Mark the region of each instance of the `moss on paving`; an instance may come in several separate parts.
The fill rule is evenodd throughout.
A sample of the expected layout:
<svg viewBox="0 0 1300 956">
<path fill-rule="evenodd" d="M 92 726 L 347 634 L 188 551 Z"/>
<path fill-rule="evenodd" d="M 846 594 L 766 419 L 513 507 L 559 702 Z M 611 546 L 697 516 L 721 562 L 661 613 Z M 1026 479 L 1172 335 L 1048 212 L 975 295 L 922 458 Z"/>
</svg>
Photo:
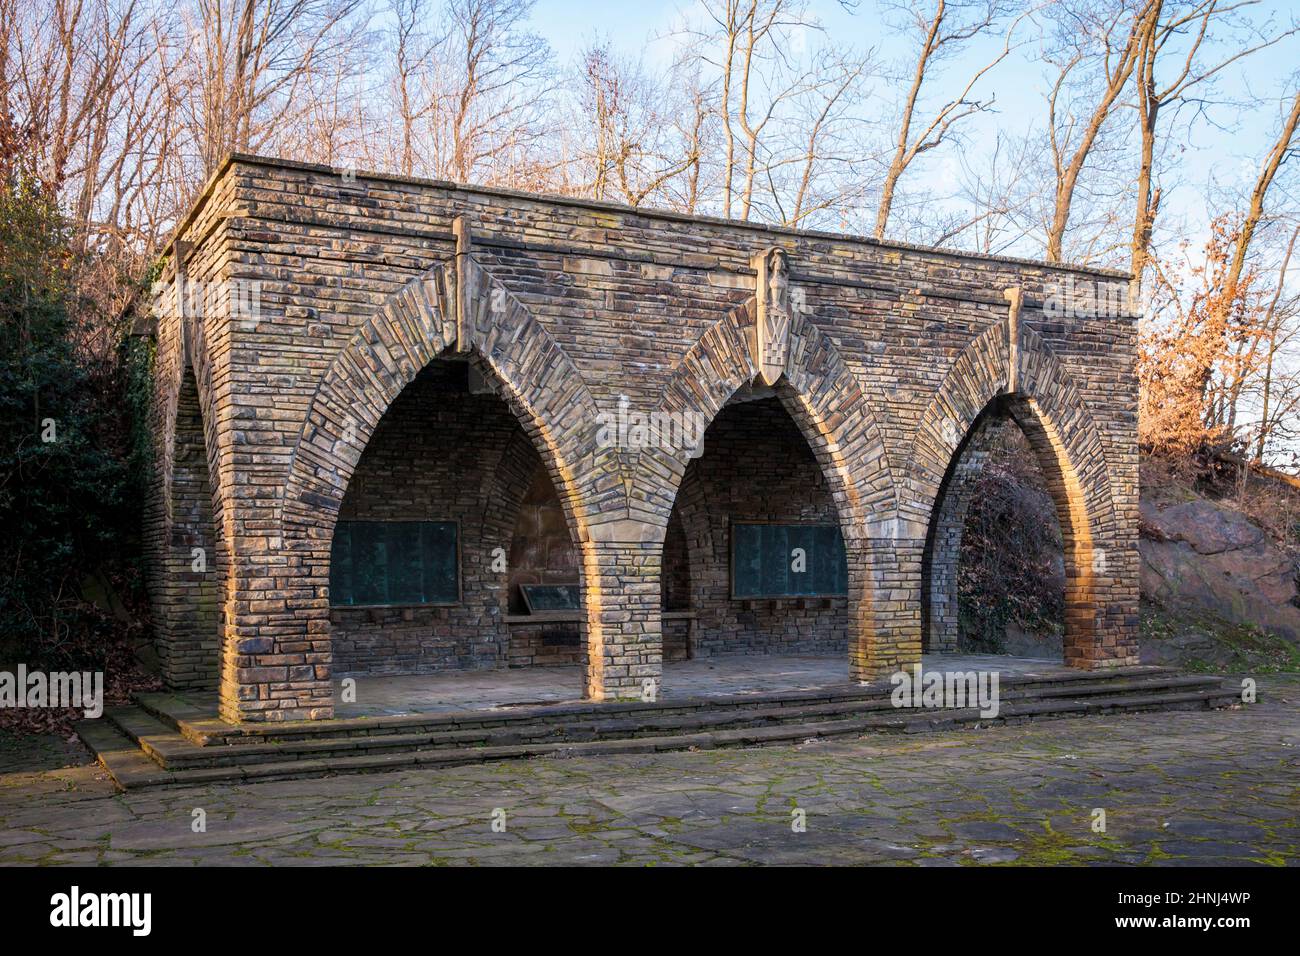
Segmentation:
<svg viewBox="0 0 1300 956">
<path fill-rule="evenodd" d="M 1300 742 L 1300 678 L 1276 675 L 1262 679 L 1260 703 L 1239 710 L 1175 712 L 1062 720 L 914 738 L 866 737 L 780 747 L 527 761 L 247 784 L 213 784 L 180 790 L 117 793 L 87 770 L 62 781 L 50 772 L 0 780 L 0 863 L 286 863 L 290 862 L 480 864 L 508 862 L 658 866 L 699 862 L 928 865 L 1091 865 L 1115 863 L 1246 862 L 1280 865 L 1300 863 L 1300 829 L 1295 818 L 1294 761 Z M 190 833 L 190 811 L 197 805 L 208 811 L 209 832 L 201 837 Z M 508 810 L 507 833 L 492 833 L 489 816 L 496 806 Z M 807 832 L 792 833 L 790 809 L 807 810 Z M 1106 809 L 1108 832 L 1092 832 L 1091 810 Z"/>
</svg>

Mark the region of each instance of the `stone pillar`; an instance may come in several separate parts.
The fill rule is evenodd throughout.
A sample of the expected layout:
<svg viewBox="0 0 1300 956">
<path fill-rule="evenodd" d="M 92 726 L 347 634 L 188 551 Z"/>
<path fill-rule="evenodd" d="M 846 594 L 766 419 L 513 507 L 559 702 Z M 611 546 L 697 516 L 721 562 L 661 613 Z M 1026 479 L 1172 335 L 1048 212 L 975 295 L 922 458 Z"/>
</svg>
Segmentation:
<svg viewBox="0 0 1300 956">
<path fill-rule="evenodd" d="M 951 487 L 941 502 L 923 586 L 925 590 L 924 609 L 928 614 L 925 632 L 925 650 L 935 653 L 955 653 L 958 648 L 960 628 L 958 591 L 960 559 L 966 507 L 969 503 L 969 481 L 965 487 Z"/>
<path fill-rule="evenodd" d="M 1087 542 L 1066 540 L 1065 631 L 1063 641 L 1063 660 L 1070 667 L 1092 669 L 1140 664 L 1138 641 L 1138 600 L 1139 556 L 1136 545 L 1117 535 Z"/>
<path fill-rule="evenodd" d="M 588 614 L 585 697 L 594 700 L 657 699 L 662 679 L 661 579 L 662 547 L 660 534 L 657 539 L 629 541 L 594 541 L 586 544 L 586 605 Z"/>
<path fill-rule="evenodd" d="M 1100 660 L 1095 666 L 1118 666 L 1141 664 L 1139 642 L 1140 556 L 1135 535 L 1132 530 L 1133 525 L 1121 525 L 1117 533 L 1117 539 L 1107 551 L 1106 570 L 1105 602 L 1099 622 L 1099 636 L 1096 643 L 1100 650 Z"/>
<path fill-rule="evenodd" d="M 1098 606 L 1092 646 L 1075 655 L 1067 645 L 1068 662 L 1080 667 L 1095 668 L 1140 664 L 1139 633 L 1139 607 L 1141 562 L 1138 544 L 1139 504 L 1138 454 L 1135 447 L 1131 446 L 1124 452 L 1114 455 L 1108 464 L 1115 505 L 1114 523 L 1101 527 L 1095 538 L 1092 562 Z"/>
<path fill-rule="evenodd" d="M 326 719 L 334 715 L 328 593 L 329 552 L 321 528 L 312 528 L 308 535 L 287 540 L 276 534 L 255 533 L 272 525 L 251 509 L 236 515 L 236 525 L 244 532 L 236 536 L 228 590 L 220 700 L 220 716 L 227 721 Z"/>
<path fill-rule="evenodd" d="M 859 681 L 880 680 L 921 660 L 921 560 L 925 540 L 919 538 L 879 537 L 846 542 L 849 576 L 850 678 Z"/>
</svg>

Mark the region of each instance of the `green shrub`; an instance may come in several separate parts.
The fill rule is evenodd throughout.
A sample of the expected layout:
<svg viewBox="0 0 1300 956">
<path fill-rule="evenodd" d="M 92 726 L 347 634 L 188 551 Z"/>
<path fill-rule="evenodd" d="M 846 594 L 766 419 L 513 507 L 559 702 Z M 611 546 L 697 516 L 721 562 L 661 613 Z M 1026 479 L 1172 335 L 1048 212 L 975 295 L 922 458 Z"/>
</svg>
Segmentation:
<svg viewBox="0 0 1300 956">
<path fill-rule="evenodd" d="M 48 668 L 128 669 L 131 640 L 144 628 L 139 545 L 141 475 L 147 464 L 147 438 L 142 436 L 152 350 L 148 344 L 133 343 L 76 293 L 77 262 L 52 190 L 24 167 L 11 137 L 0 136 L 6 147 L 0 169 L 0 636 L 0 662 L 23 662 Z"/>
<path fill-rule="evenodd" d="M 993 448 L 975 484 L 964 527 L 958 580 L 960 624 L 963 644 L 972 651 L 1002 652 L 1009 623 L 1030 634 L 1060 633 L 1063 627 L 1064 587 L 1061 534 L 1053 501 L 1037 468 L 1032 449 L 1019 430 L 1008 429 Z"/>
</svg>

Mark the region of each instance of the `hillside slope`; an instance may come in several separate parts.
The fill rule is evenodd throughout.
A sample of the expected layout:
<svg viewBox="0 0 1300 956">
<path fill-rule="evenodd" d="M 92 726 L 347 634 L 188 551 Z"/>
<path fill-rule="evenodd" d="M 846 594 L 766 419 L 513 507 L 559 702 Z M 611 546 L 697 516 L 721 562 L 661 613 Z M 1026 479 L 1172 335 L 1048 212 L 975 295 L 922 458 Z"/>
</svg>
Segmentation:
<svg viewBox="0 0 1300 956">
<path fill-rule="evenodd" d="M 1300 489 L 1289 476 L 1249 471 L 1230 461 L 1172 463 L 1143 456 L 1140 510 L 1141 645 L 1143 661 L 1199 670 L 1262 672 L 1300 670 Z M 1062 649 L 1064 572 L 1060 532 L 1052 500 L 1027 444 L 1014 432 L 1003 435 L 981 474 L 965 525 L 959 579 L 963 649 L 972 652 L 1057 657 Z"/>
<path fill-rule="evenodd" d="M 1289 669 L 1300 667 L 1300 594 L 1297 589 L 1297 561 L 1285 544 L 1245 513 L 1235 501 L 1211 499 L 1186 487 L 1144 488 L 1141 504 L 1141 589 L 1144 605 L 1143 656 L 1145 660 L 1190 666 Z"/>
</svg>

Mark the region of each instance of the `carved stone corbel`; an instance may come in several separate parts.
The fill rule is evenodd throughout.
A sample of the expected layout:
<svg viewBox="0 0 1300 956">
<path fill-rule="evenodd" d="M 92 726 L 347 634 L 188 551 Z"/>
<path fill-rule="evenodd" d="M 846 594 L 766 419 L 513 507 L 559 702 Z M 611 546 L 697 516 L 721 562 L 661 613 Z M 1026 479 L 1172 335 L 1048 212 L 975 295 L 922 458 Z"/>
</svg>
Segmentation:
<svg viewBox="0 0 1300 956">
<path fill-rule="evenodd" d="M 755 297 L 757 305 L 754 363 L 759 370 L 759 377 L 764 384 L 773 386 L 785 372 L 788 364 L 792 321 L 791 298 L 788 261 L 784 250 L 774 247 L 755 255 L 751 263 L 757 274 Z"/>
<path fill-rule="evenodd" d="M 456 335 L 455 350 L 461 353 L 469 352 L 473 345 L 472 326 L 470 278 L 470 257 L 472 246 L 472 239 L 469 221 L 463 216 L 458 216 L 453 220 L 452 229 L 456 243 L 454 276 L 455 288 L 453 292 L 455 307 L 455 331 Z"/>
<path fill-rule="evenodd" d="M 1009 304 L 1008 323 L 1009 366 L 1007 391 L 1013 394 L 1019 391 L 1019 320 L 1023 299 L 1023 289 L 1019 286 L 1012 286 L 1004 289 L 1004 297 Z"/>
</svg>

